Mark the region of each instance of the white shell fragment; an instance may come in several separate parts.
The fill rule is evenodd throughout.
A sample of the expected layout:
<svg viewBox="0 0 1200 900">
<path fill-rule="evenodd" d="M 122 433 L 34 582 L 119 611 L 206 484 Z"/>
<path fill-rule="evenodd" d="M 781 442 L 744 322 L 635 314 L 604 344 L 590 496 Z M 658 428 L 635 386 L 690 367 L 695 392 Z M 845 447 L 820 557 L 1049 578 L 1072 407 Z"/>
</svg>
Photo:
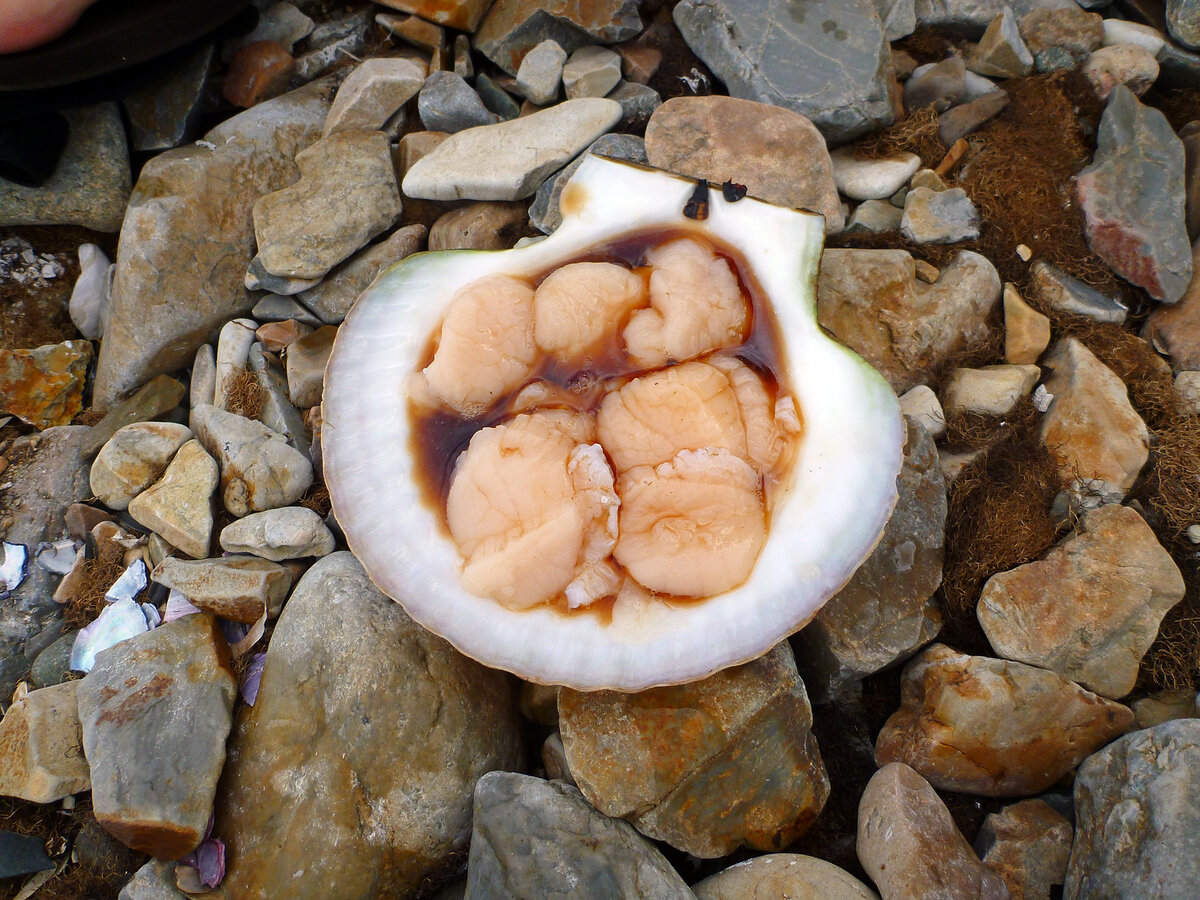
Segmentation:
<svg viewBox="0 0 1200 900">
<path fill-rule="evenodd" d="M 131 563 L 108 590 L 105 595 L 105 599 L 110 602 L 115 602 L 123 600 L 133 600 L 144 590 L 148 582 L 148 573 L 144 561 L 139 558 Z"/>
<path fill-rule="evenodd" d="M 905 430 L 895 395 L 882 377 L 860 358 L 823 334 L 816 323 L 814 285 L 824 233 L 821 217 L 748 198 L 730 202 L 710 190 L 704 218 L 685 217 L 685 207 L 695 210 L 696 181 L 589 155 L 563 191 L 564 223 L 546 240 L 510 251 L 415 254 L 382 273 L 342 323 L 326 371 L 322 410 L 324 471 L 337 519 L 351 548 L 375 583 L 420 623 L 474 659 L 539 683 L 630 691 L 697 680 L 726 667 L 754 659 L 807 623 L 871 552 L 893 509 Z M 610 618 L 546 603 L 517 611 L 465 589 L 459 548 L 443 529 L 441 511 L 425 504 L 416 458 L 397 449 L 412 446 L 413 427 L 405 397 L 455 294 L 480 279 L 506 275 L 532 282 L 611 243 L 643 234 L 662 244 L 664 233 L 730 249 L 747 269 L 746 280 L 770 298 L 783 351 L 777 374 L 791 393 L 803 428 L 789 473 L 771 498 L 768 532 L 749 577 L 729 590 L 696 602 L 677 602 L 632 591 L 617 599 Z"/>
<path fill-rule="evenodd" d="M 36 562 L 40 567 L 55 574 L 64 575 L 70 571 L 74 564 L 82 544 L 70 539 L 65 539 L 60 541 L 39 544 L 35 554 Z"/>
<path fill-rule="evenodd" d="M 26 576 L 26 566 L 28 558 L 28 551 L 24 544 L 11 543 L 6 541 L 3 545 L 4 556 L 3 561 L 0 565 L 0 599 L 5 598 L 23 582 Z"/>
<path fill-rule="evenodd" d="M 80 631 L 76 638 L 69 660 L 70 670 L 88 673 L 95 664 L 97 654 L 122 641 L 148 631 L 153 627 L 144 608 L 131 599 L 122 599 L 108 605 L 95 620 Z"/>
</svg>

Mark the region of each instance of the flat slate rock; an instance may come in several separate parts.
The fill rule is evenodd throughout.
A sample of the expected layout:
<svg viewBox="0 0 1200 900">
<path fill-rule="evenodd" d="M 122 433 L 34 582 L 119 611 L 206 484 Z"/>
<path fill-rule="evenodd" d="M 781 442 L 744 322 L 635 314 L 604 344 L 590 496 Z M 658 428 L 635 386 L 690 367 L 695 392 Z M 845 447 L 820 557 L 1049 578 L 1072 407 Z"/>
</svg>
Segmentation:
<svg viewBox="0 0 1200 900">
<path fill-rule="evenodd" d="M 568 53 L 583 46 L 594 43 L 615 43 L 636 37 L 643 29 L 638 0 L 496 0 L 491 6 L 476 32 L 473 41 L 475 48 L 507 73 L 515 76 L 524 57 L 533 47 L 546 40 L 553 40 Z"/>
<path fill-rule="evenodd" d="M 875 0 L 811 0 L 798 7 L 774 1 L 766 9 L 756 0 L 683 0 L 673 10 L 673 17 L 690 49 L 724 82 L 732 97 L 761 101 L 807 115 L 831 144 L 842 144 L 894 121 L 890 93 L 890 50 Z"/>
</svg>

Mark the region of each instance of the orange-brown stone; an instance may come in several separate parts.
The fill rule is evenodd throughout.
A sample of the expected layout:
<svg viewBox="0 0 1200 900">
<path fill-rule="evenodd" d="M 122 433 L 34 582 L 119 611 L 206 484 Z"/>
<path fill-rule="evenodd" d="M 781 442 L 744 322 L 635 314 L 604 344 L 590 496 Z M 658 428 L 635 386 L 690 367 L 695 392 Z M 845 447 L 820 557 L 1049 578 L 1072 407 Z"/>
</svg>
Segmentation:
<svg viewBox="0 0 1200 900">
<path fill-rule="evenodd" d="M 0 350 L 0 411 L 6 412 L 39 429 L 67 425 L 82 408 L 82 391 L 94 349 L 88 341 L 67 341 L 34 349 Z"/>
</svg>

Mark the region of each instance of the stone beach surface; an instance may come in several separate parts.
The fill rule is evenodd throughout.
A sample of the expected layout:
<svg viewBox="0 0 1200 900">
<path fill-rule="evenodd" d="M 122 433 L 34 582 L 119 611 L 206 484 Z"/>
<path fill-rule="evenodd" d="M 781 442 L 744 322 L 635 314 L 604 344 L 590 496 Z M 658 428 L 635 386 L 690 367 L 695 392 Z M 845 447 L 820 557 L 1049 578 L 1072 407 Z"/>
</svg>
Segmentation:
<svg viewBox="0 0 1200 900">
<path fill-rule="evenodd" d="M 255 0 L 240 25 L 187 48 L 138 90 L 65 112 L 71 135 L 55 172 L 41 186 L 0 185 L 0 900 L 495 898 L 809 898 L 857 900 L 1191 899 L 1200 877 L 1200 317 L 1200 75 L 1200 3 L 1074 0 L 667 0 L 351 0 Z M 899 398 L 907 432 L 892 514 L 872 553 L 808 623 L 763 654 L 697 680 L 628 694 L 535 684 L 466 657 L 378 589 L 347 542 L 325 484 L 326 364 L 359 296 L 395 265 L 421 252 L 502 251 L 552 235 L 578 205 L 567 182 L 588 156 L 611 157 L 824 218 L 825 249 L 810 293 L 818 325 L 876 369 Z"/>
</svg>

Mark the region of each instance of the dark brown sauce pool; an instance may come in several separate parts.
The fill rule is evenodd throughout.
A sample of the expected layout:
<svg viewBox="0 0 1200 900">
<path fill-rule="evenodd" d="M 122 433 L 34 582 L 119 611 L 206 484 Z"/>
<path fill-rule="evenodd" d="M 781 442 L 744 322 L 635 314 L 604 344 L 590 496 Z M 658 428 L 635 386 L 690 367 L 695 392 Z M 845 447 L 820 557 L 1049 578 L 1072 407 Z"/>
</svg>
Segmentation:
<svg viewBox="0 0 1200 900">
<path fill-rule="evenodd" d="M 504 421 L 513 414 L 514 399 L 530 383 L 541 380 L 553 390 L 553 401 L 538 408 L 567 408 L 593 413 L 605 395 L 604 381 L 645 372 L 630 361 L 619 340 L 625 322 L 614 322 L 607 348 L 583 370 L 568 368 L 552 358 L 545 358 L 525 386 L 500 399 L 486 414 L 468 420 L 449 410 L 426 410 L 409 401 L 408 410 L 411 426 L 410 450 L 416 458 L 416 480 L 422 503 L 436 512 L 440 530 L 450 539 L 446 513 L 447 496 L 456 461 L 476 432 Z M 792 393 L 785 380 L 786 356 L 775 315 L 765 293 L 739 252 L 703 234 L 682 228 L 639 233 L 623 237 L 541 272 L 531 280 L 535 287 L 557 268 L 577 262 L 611 262 L 649 278 L 649 268 L 643 265 L 647 251 L 683 236 L 705 245 L 731 265 L 744 295 L 750 299 L 751 321 L 749 336 L 743 344 L 719 352 L 739 358 L 759 374 L 773 403 L 780 393 Z M 614 601 L 611 597 L 567 614 L 593 614 L 609 623 Z M 420 371 L 432 361 L 441 328 L 432 333 L 416 370 Z M 695 603 L 695 598 L 662 597 L 670 602 Z"/>
</svg>

